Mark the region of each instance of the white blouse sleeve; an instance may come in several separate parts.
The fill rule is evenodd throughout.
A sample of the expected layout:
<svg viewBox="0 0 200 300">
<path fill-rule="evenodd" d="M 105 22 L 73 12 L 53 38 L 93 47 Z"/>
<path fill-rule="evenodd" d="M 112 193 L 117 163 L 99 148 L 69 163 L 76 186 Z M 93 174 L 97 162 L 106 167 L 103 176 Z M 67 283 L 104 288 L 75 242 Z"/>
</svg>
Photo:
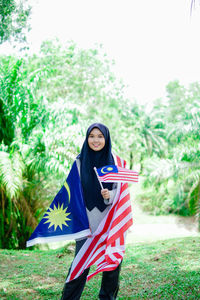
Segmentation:
<svg viewBox="0 0 200 300">
<path fill-rule="evenodd" d="M 113 188 L 114 189 L 110 190 L 109 189 L 110 197 L 109 199 L 104 199 L 104 203 L 107 205 L 108 205 L 112 204 L 116 194 L 117 190 L 117 183 L 113 184 Z"/>
</svg>

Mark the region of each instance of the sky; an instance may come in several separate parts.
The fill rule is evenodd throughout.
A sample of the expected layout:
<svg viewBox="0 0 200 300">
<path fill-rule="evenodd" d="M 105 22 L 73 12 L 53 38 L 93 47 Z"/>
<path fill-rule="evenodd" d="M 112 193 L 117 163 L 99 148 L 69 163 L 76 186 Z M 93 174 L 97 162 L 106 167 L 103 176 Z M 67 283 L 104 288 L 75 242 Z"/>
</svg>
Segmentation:
<svg viewBox="0 0 200 300">
<path fill-rule="evenodd" d="M 191 0 L 78 0 L 32 0 L 33 9 L 32 10 L 31 23 L 32 29 L 28 35 L 28 39 L 32 51 L 37 51 L 40 45 L 43 40 L 58 37 L 63 43 L 71 40 L 75 41 L 79 47 L 86 48 L 96 47 L 96 44 L 102 44 L 105 51 L 111 59 L 114 59 L 116 64 L 115 71 L 118 77 L 123 79 L 124 83 L 129 85 L 126 91 L 128 97 L 135 99 L 139 102 L 147 105 L 154 100 L 165 96 L 165 87 L 169 82 L 177 79 L 183 84 L 187 86 L 189 83 L 200 80 L 200 61 L 199 57 L 200 49 L 199 35 L 200 31 L 200 4 L 196 0 L 196 6 L 193 11 L 191 16 L 190 9 Z"/>
</svg>

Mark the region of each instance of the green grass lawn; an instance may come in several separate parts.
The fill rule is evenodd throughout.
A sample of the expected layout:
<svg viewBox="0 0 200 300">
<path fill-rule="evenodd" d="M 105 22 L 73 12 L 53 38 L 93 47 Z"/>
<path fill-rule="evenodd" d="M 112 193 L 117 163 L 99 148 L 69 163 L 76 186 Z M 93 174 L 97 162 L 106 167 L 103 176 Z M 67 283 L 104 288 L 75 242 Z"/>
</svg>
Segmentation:
<svg viewBox="0 0 200 300">
<path fill-rule="evenodd" d="M 139 245 L 128 245 L 123 263 L 120 280 L 120 286 L 119 299 L 200 299 L 200 237 L 194 237 L 192 238 L 184 238 L 174 239 Z M 66 248 L 45 251 L 35 250 L 16 251 L 12 250 L 0 250 L 0 299 L 60 299 L 61 292 L 69 266 L 73 258 L 73 252 Z M 101 278 L 101 274 L 99 274 L 86 284 L 82 299 L 89 300 L 98 299 L 98 292 Z"/>
</svg>

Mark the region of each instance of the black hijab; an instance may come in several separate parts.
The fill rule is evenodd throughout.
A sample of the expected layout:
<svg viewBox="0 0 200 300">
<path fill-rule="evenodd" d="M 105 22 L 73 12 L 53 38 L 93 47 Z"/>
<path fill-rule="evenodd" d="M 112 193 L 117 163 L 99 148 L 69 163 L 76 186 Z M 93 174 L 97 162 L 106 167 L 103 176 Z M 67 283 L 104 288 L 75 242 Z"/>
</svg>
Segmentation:
<svg viewBox="0 0 200 300">
<path fill-rule="evenodd" d="M 94 167 L 98 168 L 107 165 L 114 165 L 114 160 L 111 151 L 111 143 L 110 134 L 108 128 L 104 125 L 100 123 L 93 123 L 88 129 L 86 134 L 86 138 L 82 147 L 81 152 L 78 157 L 80 159 L 81 165 L 80 172 L 84 198 L 87 209 L 90 211 L 96 206 L 102 212 L 107 206 L 104 202 L 101 193 L 101 188 L 94 170 Z M 88 144 L 88 138 L 90 133 L 94 128 L 98 128 L 104 136 L 105 140 L 105 144 L 104 148 L 99 151 L 95 151 L 90 148 Z M 112 189 L 112 183 L 103 183 L 104 188 Z"/>
</svg>

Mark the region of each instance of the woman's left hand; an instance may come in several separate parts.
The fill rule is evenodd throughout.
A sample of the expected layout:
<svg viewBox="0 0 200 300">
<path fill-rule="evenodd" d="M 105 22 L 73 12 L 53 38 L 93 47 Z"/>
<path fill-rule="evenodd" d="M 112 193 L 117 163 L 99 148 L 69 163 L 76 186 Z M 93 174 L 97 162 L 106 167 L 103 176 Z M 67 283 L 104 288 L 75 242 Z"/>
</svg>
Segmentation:
<svg viewBox="0 0 200 300">
<path fill-rule="evenodd" d="M 103 189 L 102 188 L 101 193 L 104 199 L 109 199 L 110 198 L 110 194 L 108 189 Z"/>
</svg>

